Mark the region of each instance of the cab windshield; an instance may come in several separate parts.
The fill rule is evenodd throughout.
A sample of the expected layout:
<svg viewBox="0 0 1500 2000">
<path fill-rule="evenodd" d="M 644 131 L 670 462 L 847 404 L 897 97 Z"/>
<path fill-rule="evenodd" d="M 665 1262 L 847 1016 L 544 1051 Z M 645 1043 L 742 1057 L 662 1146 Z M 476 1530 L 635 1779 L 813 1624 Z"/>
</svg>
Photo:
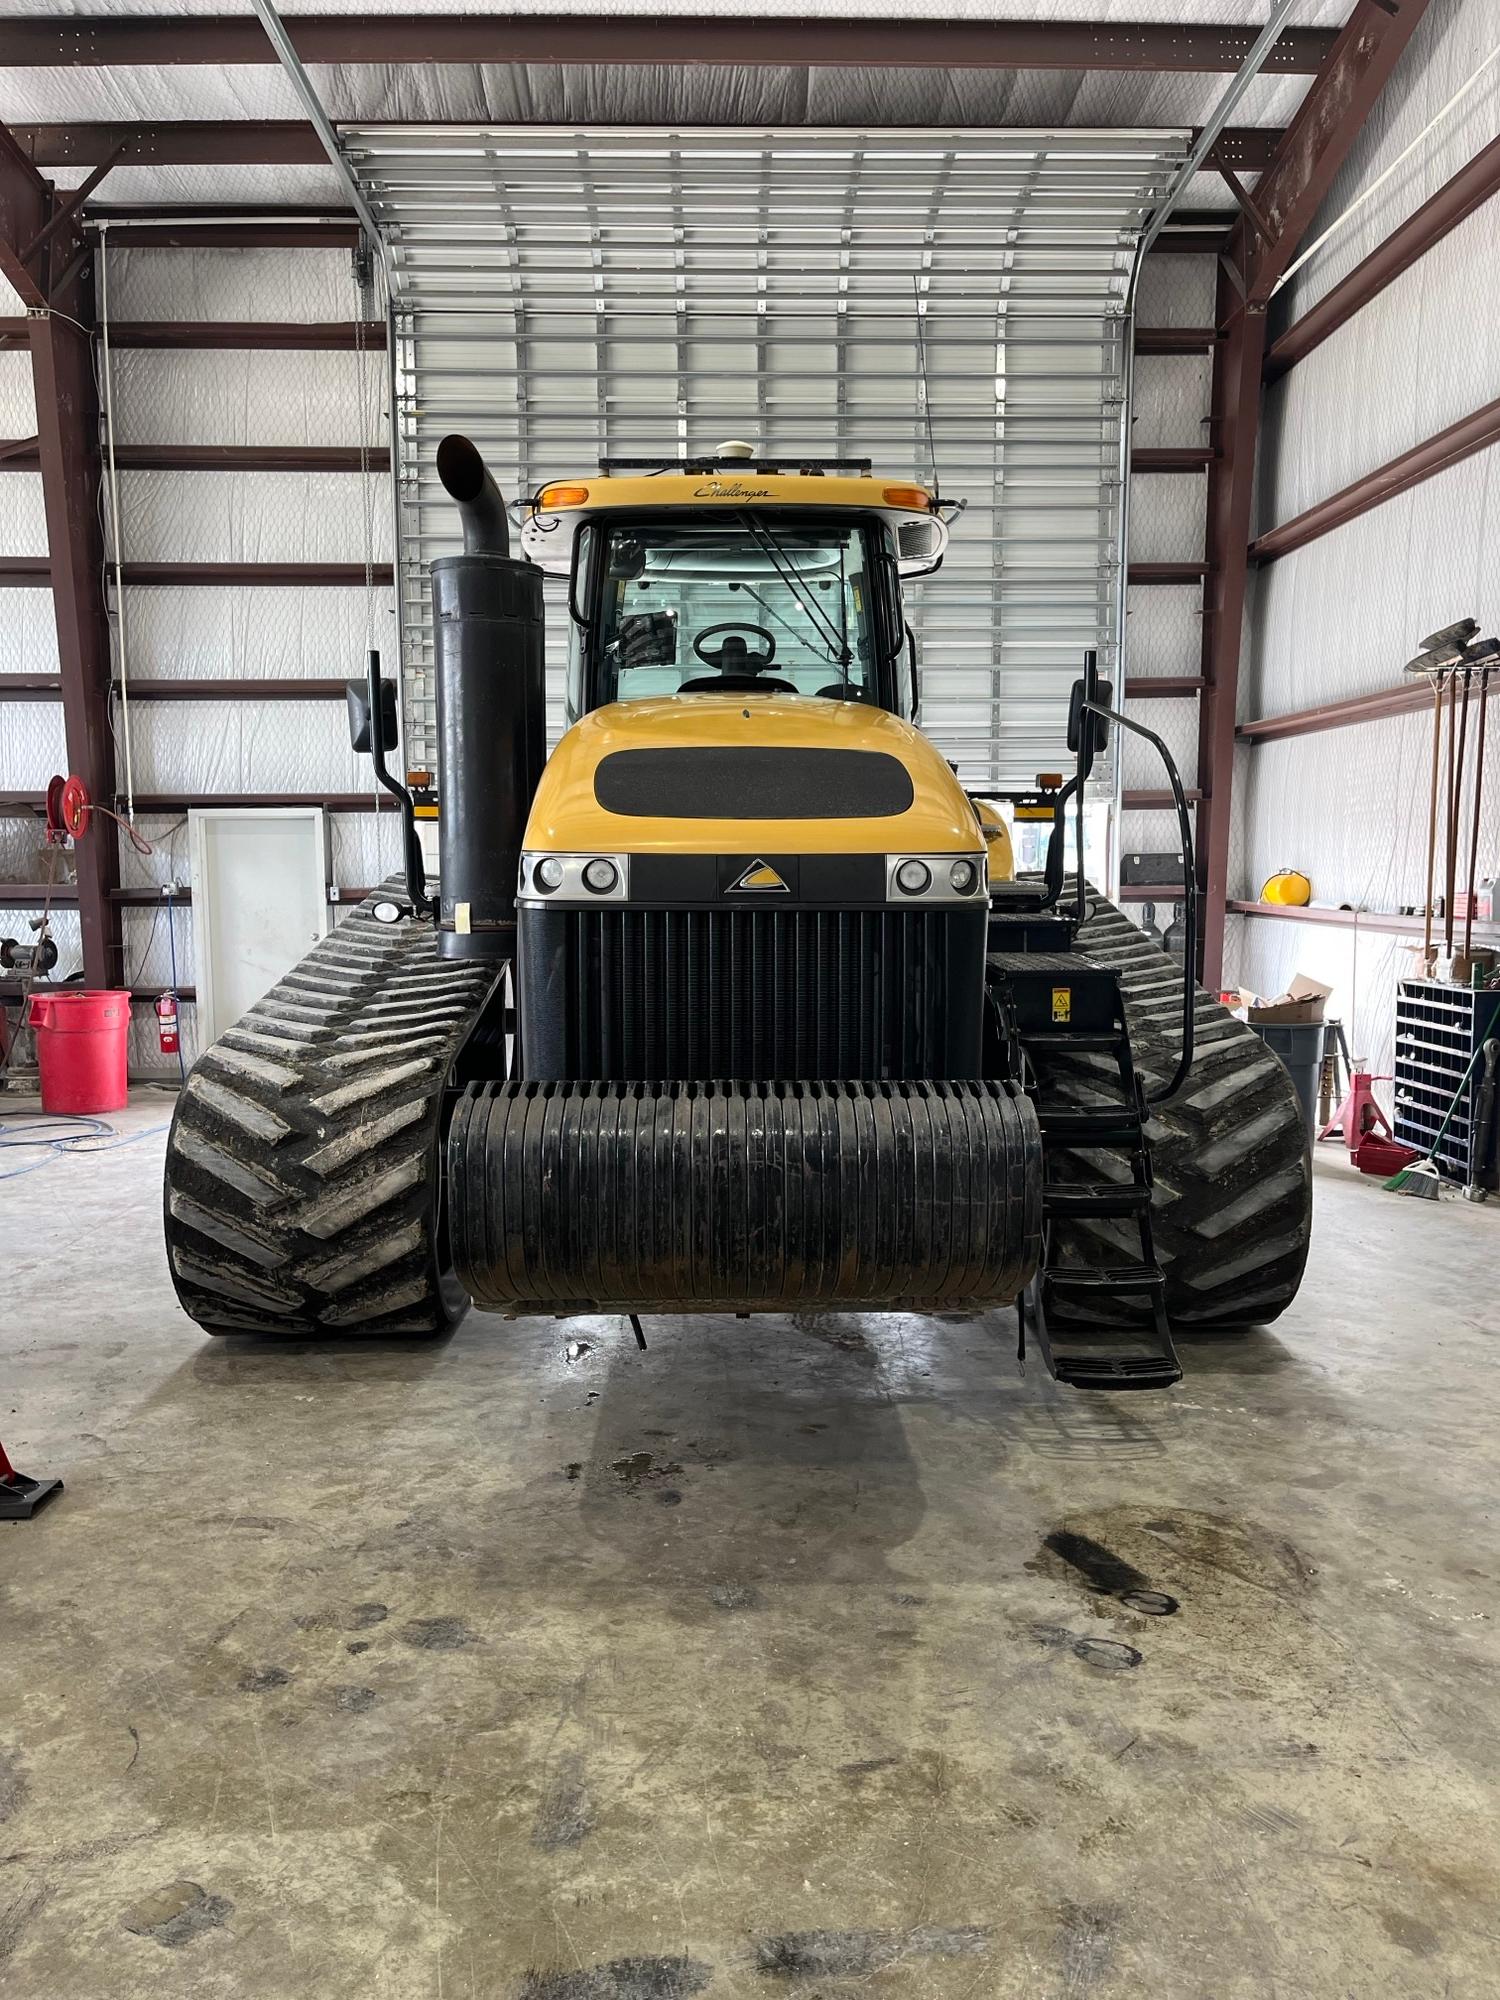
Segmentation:
<svg viewBox="0 0 1500 2000">
<path fill-rule="evenodd" d="M 599 565 L 598 614 L 592 650 L 597 703 L 676 693 L 794 694 L 879 704 L 884 667 L 876 599 L 888 568 L 867 526 L 744 513 L 656 523 L 638 521 L 597 530 L 591 559 Z"/>
</svg>

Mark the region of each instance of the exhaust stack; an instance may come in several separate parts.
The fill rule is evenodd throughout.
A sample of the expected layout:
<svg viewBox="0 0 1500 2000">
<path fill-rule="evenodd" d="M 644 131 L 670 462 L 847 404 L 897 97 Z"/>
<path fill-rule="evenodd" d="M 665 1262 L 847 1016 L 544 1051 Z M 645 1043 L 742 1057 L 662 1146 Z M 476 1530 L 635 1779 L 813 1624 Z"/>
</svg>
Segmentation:
<svg viewBox="0 0 1500 2000">
<path fill-rule="evenodd" d="M 440 558 L 431 565 L 439 758 L 439 956 L 448 959 L 513 960 L 515 952 L 515 896 L 524 829 L 545 756 L 542 575 L 532 564 L 509 555 L 509 526 L 501 493 L 475 445 L 455 433 L 441 440 L 437 453 L 438 476 L 459 507 L 465 543 L 463 554 Z"/>
<path fill-rule="evenodd" d="M 455 433 L 444 436 L 436 449 L 436 468 L 443 486 L 458 505 L 463 528 L 465 554 L 509 556 L 509 523 L 503 498 L 477 447 L 464 435 Z"/>
</svg>

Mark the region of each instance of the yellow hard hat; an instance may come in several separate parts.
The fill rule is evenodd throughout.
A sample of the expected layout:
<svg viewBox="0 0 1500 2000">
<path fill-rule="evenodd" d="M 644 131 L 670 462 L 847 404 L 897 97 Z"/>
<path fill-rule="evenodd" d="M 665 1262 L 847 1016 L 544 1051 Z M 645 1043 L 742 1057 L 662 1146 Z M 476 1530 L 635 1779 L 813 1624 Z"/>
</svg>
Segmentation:
<svg viewBox="0 0 1500 2000">
<path fill-rule="evenodd" d="M 1259 901 L 1270 904 L 1298 907 L 1306 906 L 1311 900 L 1311 884 L 1307 875 L 1292 869 L 1281 869 L 1274 874 L 1262 885 Z"/>
</svg>

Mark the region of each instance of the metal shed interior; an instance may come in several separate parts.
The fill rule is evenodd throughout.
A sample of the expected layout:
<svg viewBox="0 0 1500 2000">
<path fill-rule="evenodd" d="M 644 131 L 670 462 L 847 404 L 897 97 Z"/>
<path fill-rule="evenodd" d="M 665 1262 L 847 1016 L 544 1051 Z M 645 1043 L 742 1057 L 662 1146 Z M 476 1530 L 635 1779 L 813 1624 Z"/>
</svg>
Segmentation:
<svg viewBox="0 0 1500 2000">
<path fill-rule="evenodd" d="M 71 982 L 129 991 L 131 1093 L 79 1140 L 33 1108 L 34 1041 L 0 1041 L 0 1995 L 32 2000 L 1493 2000 L 1500 1847 L 1494 1236 L 1500 1180 L 1419 1202 L 1325 1143 L 1271 1052 L 1155 949 L 1177 896 L 1175 813 L 1154 753 L 1118 730 L 1091 797 L 1092 860 L 1120 900 L 1073 931 L 1014 887 L 987 900 L 978 831 L 941 761 L 914 745 L 970 846 L 916 855 L 819 851 L 818 895 L 762 903 L 729 831 L 674 839 L 693 893 L 629 896 L 640 855 L 567 854 L 574 900 L 532 897 L 489 959 L 455 956 L 395 891 L 403 824 L 349 740 L 346 688 L 375 648 L 401 678 L 404 763 L 434 760 L 433 633 L 424 571 L 459 535 L 433 456 L 450 427 L 477 438 L 512 501 L 611 457 L 709 453 L 721 440 L 933 482 L 962 503 L 942 570 L 913 587 L 926 731 L 976 790 L 1065 766 L 1064 707 L 1085 647 L 1180 764 L 1193 822 L 1202 986 L 1273 995 L 1309 975 L 1393 1117 L 1398 995 L 1429 922 L 1433 680 L 1403 671 L 1427 633 L 1500 614 L 1500 0 L 933 0 L 661 0 L 277 0 L 289 63 L 264 0 L 0 0 L 0 1027 L 15 1027 L 42 923 Z M 302 918 L 321 936 L 265 967 L 236 928 L 265 849 L 201 869 L 205 823 L 242 809 L 268 844 L 296 820 Z M 1473 784 L 1446 831 L 1480 878 L 1500 878 L 1500 679 L 1463 725 Z M 1070 1211 L 1094 1237 L 1100 1355 L 1059 1370 L 1040 1313 Z M 950 1274 L 990 1220 L 1037 1241 L 1036 1277 L 953 1296 Z M 781 1290 L 634 1293 L 647 1243 L 695 1279 L 782 1249 Z M 564 1038 L 588 1014 L 593 1065 L 535 1067 L 520 975 L 540 963 Z M 74 771 L 103 810 L 71 847 L 45 837 L 49 779 Z M 720 806 L 721 762 L 667 781 L 649 755 L 637 800 Z M 906 1245 L 889 1241 L 930 1225 L 943 1286 L 897 1296 Z M 259 997 L 226 1035 L 213 971 L 238 954 Z M 956 992 L 981 1066 L 927 1060 Z M 912 737 L 889 717 L 817 700 L 818 729 Z M 544 1277 L 600 1274 L 591 1292 L 505 1287 L 539 1241 Z M 545 584 L 553 735 L 569 606 Z M 1146 1298 L 1166 1354 L 1131 1354 L 1121 1298 Z M 1269 25 L 1280 31 L 1193 173 L 1186 171 Z M 677 1030 L 688 1061 L 648 1068 L 644 1022 Z M 1264 899 L 1281 868 L 1311 878 L 1306 906 Z M 12 1459 L 54 1492 L 26 1521 Z M 1439 1008 L 1482 1001 L 1450 965 Z M 154 1009 L 181 999 L 180 1052 Z"/>
<path fill-rule="evenodd" d="M 119 6 L 75 32 L 54 7 L 25 5 L 7 26 L 0 115 L 62 203 L 81 188 L 93 313 L 108 327 L 121 577 L 107 600 L 115 695 L 100 788 L 127 800 L 157 854 L 109 856 L 102 949 L 145 1001 L 166 979 L 192 987 L 192 913 L 166 924 L 151 885 L 185 872 L 171 833 L 188 801 L 227 797 L 326 799 L 338 891 L 379 880 L 397 847 L 343 739 L 335 693 L 367 640 L 403 656 L 410 763 L 431 754 L 424 564 L 450 535 L 424 460 L 440 427 L 471 423 L 517 493 L 608 450 L 698 450 L 745 431 L 769 449 L 866 452 L 892 471 L 934 474 L 967 506 L 944 573 L 919 597 L 930 729 L 967 775 L 1016 785 L 1057 759 L 1060 692 L 1084 643 L 1111 653 L 1125 606 L 1130 690 L 1193 778 L 1210 730 L 1204 639 L 1219 588 L 1207 530 L 1227 456 L 1214 397 L 1216 254 L 1251 227 L 1242 213 L 1359 11 L 1337 0 L 1300 8 L 1143 267 L 1131 343 L 1125 311 L 1134 236 L 1264 23 L 1265 7 L 1243 0 L 1184 30 L 1176 7 L 1001 6 L 912 25 L 874 9 L 853 41 L 835 15 L 695 16 L 690 43 L 663 17 L 525 15 L 442 18 L 287 9 L 308 73 L 394 247 L 394 347 L 387 360 L 384 291 L 355 257 L 348 198 L 247 4 L 213 13 Z M 8 877 L 35 884 L 34 797 L 53 769 L 77 763 L 60 704 L 17 683 L 60 671 L 46 591 L 44 478 L 23 447 L 36 430 L 25 330 L 11 330 L 0 361 L 11 523 L 0 655 L 14 683 L 0 734 Z M 1125 748 L 1115 851 L 1166 847 L 1151 753 Z M 1125 372 L 1132 372 L 1130 575 L 1118 575 Z M 1228 795 L 1215 830 L 1199 828 L 1204 860 L 1228 886 Z M 64 949 L 83 954 L 67 909 L 56 925 Z M 135 1060 L 156 1061 L 143 1021 Z"/>
<path fill-rule="evenodd" d="M 1133 238 L 1268 16 L 1263 0 L 1220 3 L 1186 26 L 1178 5 L 1000 4 L 908 21 L 871 7 L 855 35 L 826 7 L 642 22 L 614 10 L 453 16 L 402 6 L 285 9 L 312 84 L 392 246 L 392 295 L 354 252 L 347 179 L 329 162 L 251 7 L 59 6 L 20 0 L 4 27 L 0 114 L 57 208 L 87 190 L 47 253 L 110 339 L 99 386 L 115 448 L 116 498 L 89 559 L 122 564 L 91 611 L 94 685 L 113 680 L 108 726 L 88 725 L 96 791 L 122 800 L 157 853 L 107 855 L 99 884 L 63 885 L 55 928 L 66 955 L 138 990 L 192 986 L 191 910 L 166 923 L 153 884 L 183 876 L 182 809 L 207 798 L 323 799 L 331 811 L 332 892 L 366 886 L 393 865 L 396 835 L 344 741 L 336 695 L 367 641 L 402 656 L 409 763 L 430 761 L 431 698 L 424 565 L 452 536 L 427 463 L 444 426 L 470 424 L 515 494 L 609 452 L 703 449 L 741 432 L 770 450 L 869 453 L 881 468 L 936 477 L 966 505 L 945 570 L 917 598 L 930 730 L 967 777 L 1017 785 L 1059 757 L 1059 695 L 1084 644 L 1113 661 L 1123 609 L 1128 699 L 1168 740 L 1193 787 L 1210 938 L 1204 976 L 1271 989 L 1290 967 L 1335 974 L 1364 1046 L 1381 1049 L 1378 993 L 1400 933 L 1369 940 L 1250 914 L 1256 882 L 1289 859 L 1313 855 L 1320 899 L 1400 912 L 1417 893 L 1403 862 L 1362 874 L 1354 810 L 1323 810 L 1361 764 L 1327 752 L 1353 738 L 1265 739 L 1258 723 L 1386 686 L 1396 651 L 1484 586 L 1448 529 L 1447 486 L 1488 476 L 1481 454 L 1356 529 L 1284 550 L 1276 530 L 1474 410 L 1494 376 L 1488 336 L 1443 345 L 1440 364 L 1412 371 L 1400 293 L 1268 387 L 1254 522 L 1224 255 L 1265 280 L 1271 345 L 1480 149 L 1493 100 L 1482 4 L 1300 4 L 1143 268 L 1133 321 L 1125 312 Z M 0 930 L 18 934 L 37 905 L 36 794 L 84 746 L 52 686 L 75 671 L 58 649 L 22 270 L 0 303 L 0 412 L 7 507 L 0 640 L 4 871 L 17 888 Z M 1347 612 L 1370 534 L 1418 532 L 1409 505 L 1437 524 L 1429 604 L 1386 605 L 1379 640 Z M 1482 208 L 1401 284 L 1427 326 L 1458 304 L 1494 211 Z M 1170 848 L 1151 753 L 1124 748 L 1111 854 Z M 1131 376 L 1129 577 L 1117 567 L 1126 375 Z M 1397 108 L 1374 88 L 1400 42 L 1413 83 Z M 1284 271 L 1319 206 L 1333 237 L 1287 279 Z M 1407 776 L 1421 757 L 1414 717 L 1386 723 Z M 1319 123 L 1349 71 L 1361 95 L 1333 133 Z M 1423 129 L 1470 79 L 1438 138 Z M 62 243 L 90 252 L 78 273 L 62 269 Z M 134 1058 L 159 1064 L 143 1020 Z"/>
</svg>

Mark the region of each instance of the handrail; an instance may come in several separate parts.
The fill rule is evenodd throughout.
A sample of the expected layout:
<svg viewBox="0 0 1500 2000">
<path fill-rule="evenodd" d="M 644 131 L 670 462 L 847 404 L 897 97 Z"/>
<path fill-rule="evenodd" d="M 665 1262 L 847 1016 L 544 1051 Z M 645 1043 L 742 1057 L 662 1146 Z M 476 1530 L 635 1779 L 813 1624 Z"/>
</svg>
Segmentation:
<svg viewBox="0 0 1500 2000">
<path fill-rule="evenodd" d="M 1195 1037 L 1195 967 L 1197 947 L 1198 914 L 1192 831 L 1184 789 L 1175 762 L 1160 735 L 1116 710 L 1099 703 L 1085 700 L 1083 710 L 1110 720 L 1150 742 L 1162 758 L 1173 794 L 1183 849 L 1184 949 L 1184 988 L 1182 1030 L 1182 1047 L 1177 1067 L 1165 1088 L 1148 1094 L 1148 1102 L 1159 1105 L 1172 1099 L 1184 1086 L 1192 1066 Z M 1082 869 L 1080 860 L 1080 896 L 1082 892 Z M 1080 816 L 1080 851 L 1082 841 Z"/>
<path fill-rule="evenodd" d="M 1054 905 L 1061 893 L 1065 863 L 1066 831 L 1065 811 L 1068 799 L 1077 796 L 1077 921 L 1081 929 L 1087 915 L 1082 797 L 1097 748 L 1092 727 L 1082 725 L 1082 717 L 1093 716 L 1115 723 L 1152 744 L 1164 764 L 1173 797 L 1182 845 L 1184 924 L 1182 1046 L 1177 1065 L 1166 1087 L 1147 1094 L 1147 1103 L 1163 1104 L 1179 1093 L 1191 1071 L 1195 1042 L 1195 968 L 1198 932 L 1198 898 L 1192 829 L 1185 790 L 1172 754 L 1160 735 L 1099 699 L 1100 685 L 1096 650 L 1085 651 L 1083 680 L 1075 685 L 1075 717 L 1079 721 L 1075 774 L 1059 795 L 1052 839 L 1049 843 L 1045 872 L 1048 893 L 1043 907 Z"/>
</svg>

